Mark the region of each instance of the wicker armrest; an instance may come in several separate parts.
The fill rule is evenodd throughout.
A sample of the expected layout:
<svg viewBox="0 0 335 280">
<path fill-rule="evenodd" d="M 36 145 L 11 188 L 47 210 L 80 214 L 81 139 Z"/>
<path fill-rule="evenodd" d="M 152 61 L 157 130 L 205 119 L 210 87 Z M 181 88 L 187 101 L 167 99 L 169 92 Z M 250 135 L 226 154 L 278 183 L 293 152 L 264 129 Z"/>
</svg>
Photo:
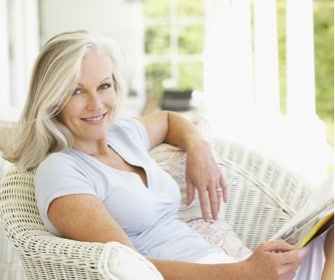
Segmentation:
<svg viewBox="0 0 335 280">
<path fill-rule="evenodd" d="M 163 280 L 163 277 L 153 264 L 148 261 L 147 259 L 130 248 L 124 245 L 120 244 L 116 242 L 108 242 L 104 248 L 99 264 L 99 270 L 105 277 L 105 279 L 126 280 L 140 279 L 157 280 Z"/>
<path fill-rule="evenodd" d="M 94 279 L 129 280 L 138 279 L 159 280 L 163 279 L 153 264 L 132 249 L 117 242 L 101 243 L 83 242 L 61 238 L 50 235 L 44 235 L 28 233 L 19 238 L 26 241 L 17 247 L 28 279 Z"/>
<path fill-rule="evenodd" d="M 19 173 L 16 168 L 11 168 L 2 179 L 0 186 L 0 215 L 6 235 L 15 247 L 23 265 L 27 279 L 113 279 L 145 279 L 162 279 L 161 275 L 149 261 L 133 250 L 116 242 L 104 243 L 83 242 L 57 237 L 46 231 L 40 218 L 35 199 L 34 188 L 34 172 L 29 172 Z M 132 269 L 126 266 L 131 265 Z"/>
<path fill-rule="evenodd" d="M 285 168 L 276 162 L 254 151 L 247 149 L 239 144 L 225 141 L 222 139 L 216 139 L 215 148 L 218 157 L 218 161 L 224 174 L 229 187 L 229 199 L 224 214 L 224 218 L 233 228 L 236 233 L 246 246 L 253 249 L 262 242 L 271 238 L 287 221 L 291 219 L 304 204 L 309 197 L 311 188 L 302 180 Z"/>
<path fill-rule="evenodd" d="M 215 139 L 213 148 L 217 157 L 217 159 L 229 187 L 229 195 L 228 202 L 220 213 L 220 217 L 230 224 L 238 237 L 242 240 L 243 244 L 252 250 L 263 241 L 268 240 L 302 207 L 309 196 L 310 192 L 310 188 L 304 182 L 274 161 L 256 152 L 247 149 L 243 146 L 220 139 Z M 157 147 L 150 152 L 153 157 L 161 166 L 166 171 L 175 179 L 181 188 L 182 198 L 186 197 L 185 166 L 185 153 L 180 149 L 167 144 L 164 144 Z M 202 216 L 198 200 L 191 207 L 182 207 L 178 214 L 180 218 L 186 222 L 190 222 L 195 219 L 200 219 Z"/>
<path fill-rule="evenodd" d="M 0 217 L 7 236 L 16 248 L 21 260 L 28 279 L 162 279 L 160 274 L 150 262 L 134 251 L 120 244 L 113 242 L 107 244 L 75 241 L 57 237 L 46 231 L 40 218 L 35 199 L 34 190 L 34 172 L 19 173 L 15 168 L 11 168 L 2 179 L 0 186 Z M 310 189 L 304 182 L 272 160 L 266 158 L 237 144 L 224 141 L 220 139 L 215 142 L 215 149 L 218 162 L 229 186 L 229 199 L 223 214 L 224 218 L 232 227 L 245 246 L 253 249 L 261 242 L 268 239 L 302 207 L 310 194 Z M 185 156 L 183 151 L 165 145 L 152 152 L 153 157 L 177 179 L 185 192 L 184 168 Z M 200 215 L 199 211 L 191 211 L 190 214 L 184 215 L 185 219 L 192 218 L 196 215 Z M 129 271 L 130 264 L 135 268 Z"/>
</svg>

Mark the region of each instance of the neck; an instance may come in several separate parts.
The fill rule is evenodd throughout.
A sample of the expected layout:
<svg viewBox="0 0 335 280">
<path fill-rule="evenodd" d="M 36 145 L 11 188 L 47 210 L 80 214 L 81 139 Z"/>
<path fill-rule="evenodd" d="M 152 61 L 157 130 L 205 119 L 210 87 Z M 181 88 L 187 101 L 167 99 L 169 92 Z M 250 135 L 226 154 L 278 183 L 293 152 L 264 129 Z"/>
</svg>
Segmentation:
<svg viewBox="0 0 335 280">
<path fill-rule="evenodd" d="M 100 140 L 92 142 L 78 142 L 78 141 L 74 143 L 73 148 L 74 148 L 90 155 L 95 156 L 99 156 L 104 155 L 110 152 L 110 147 L 109 147 L 106 139 L 102 140 Z"/>
</svg>

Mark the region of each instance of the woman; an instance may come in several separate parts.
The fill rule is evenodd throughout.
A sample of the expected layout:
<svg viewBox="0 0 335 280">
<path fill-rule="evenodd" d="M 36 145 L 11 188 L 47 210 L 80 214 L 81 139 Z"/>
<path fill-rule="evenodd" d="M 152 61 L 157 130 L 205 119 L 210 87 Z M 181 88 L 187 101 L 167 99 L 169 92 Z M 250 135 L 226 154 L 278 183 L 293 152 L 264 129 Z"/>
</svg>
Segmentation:
<svg viewBox="0 0 335 280">
<path fill-rule="evenodd" d="M 140 252 L 154 264 L 166 279 L 292 279 L 301 263 L 308 263 L 324 243 L 325 237 L 319 239 L 318 248 L 305 248 L 297 250 L 282 240 L 267 242 L 258 247 L 254 253 L 239 262 L 228 256 L 221 249 L 207 243 L 201 236 L 175 218 L 180 202 L 179 187 L 147 154 L 150 149 L 163 142 L 178 146 L 187 152 L 188 204 L 192 201 L 197 190 L 204 219 L 216 219 L 221 202 L 227 200 L 227 191 L 223 177 L 213 158 L 208 143 L 201 138 L 192 125 L 175 113 L 163 111 L 137 119 L 116 120 L 115 116 L 124 92 L 124 85 L 118 69 L 114 48 L 104 38 L 82 31 L 59 34 L 48 41 L 37 59 L 33 72 L 29 94 L 11 151 L 5 155 L 23 169 L 37 168 L 35 181 L 37 202 L 42 219 L 47 229 L 56 235 L 77 240 L 99 242 L 118 241 Z M 324 260 L 313 266 L 321 274 Z M 330 251 L 326 259 L 326 264 L 332 260 Z M 299 271 L 298 279 L 308 279 L 301 275 Z M 325 271 L 333 266 L 327 265 Z"/>
</svg>

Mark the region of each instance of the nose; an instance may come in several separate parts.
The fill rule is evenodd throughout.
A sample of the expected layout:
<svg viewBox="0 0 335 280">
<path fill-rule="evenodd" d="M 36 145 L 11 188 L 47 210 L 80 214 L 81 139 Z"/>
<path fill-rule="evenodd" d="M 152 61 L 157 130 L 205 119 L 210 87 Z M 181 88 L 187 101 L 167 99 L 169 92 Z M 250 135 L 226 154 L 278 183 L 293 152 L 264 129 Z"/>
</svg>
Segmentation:
<svg viewBox="0 0 335 280">
<path fill-rule="evenodd" d="M 103 104 L 101 96 L 96 92 L 94 91 L 95 92 L 90 92 L 87 96 L 87 109 L 90 110 L 98 110 L 102 108 Z"/>
</svg>

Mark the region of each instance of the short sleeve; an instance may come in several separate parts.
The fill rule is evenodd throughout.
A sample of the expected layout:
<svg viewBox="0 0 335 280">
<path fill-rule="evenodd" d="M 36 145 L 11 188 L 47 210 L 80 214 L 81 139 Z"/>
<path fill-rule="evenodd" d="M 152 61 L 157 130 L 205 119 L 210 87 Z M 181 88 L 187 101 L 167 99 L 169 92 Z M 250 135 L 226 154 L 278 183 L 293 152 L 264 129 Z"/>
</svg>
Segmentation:
<svg viewBox="0 0 335 280">
<path fill-rule="evenodd" d="M 115 137 L 116 135 L 121 139 L 128 138 L 138 146 L 141 146 L 141 148 L 147 151 L 149 150 L 150 146 L 148 135 L 143 124 L 138 120 L 134 118 L 129 118 L 125 119 L 120 119 L 115 122 L 115 125 L 110 133 L 110 136 Z"/>
<path fill-rule="evenodd" d="M 96 195 L 95 187 L 93 186 L 91 182 L 85 174 L 86 174 L 84 165 L 77 161 L 75 162 L 70 156 L 65 153 L 56 153 L 48 156 L 37 168 L 35 178 L 35 194 L 38 207 L 42 220 L 49 231 L 57 235 L 61 235 L 54 227 L 49 220 L 47 214 L 50 203 L 55 199 L 62 196 L 73 194 L 89 194 Z"/>
</svg>

